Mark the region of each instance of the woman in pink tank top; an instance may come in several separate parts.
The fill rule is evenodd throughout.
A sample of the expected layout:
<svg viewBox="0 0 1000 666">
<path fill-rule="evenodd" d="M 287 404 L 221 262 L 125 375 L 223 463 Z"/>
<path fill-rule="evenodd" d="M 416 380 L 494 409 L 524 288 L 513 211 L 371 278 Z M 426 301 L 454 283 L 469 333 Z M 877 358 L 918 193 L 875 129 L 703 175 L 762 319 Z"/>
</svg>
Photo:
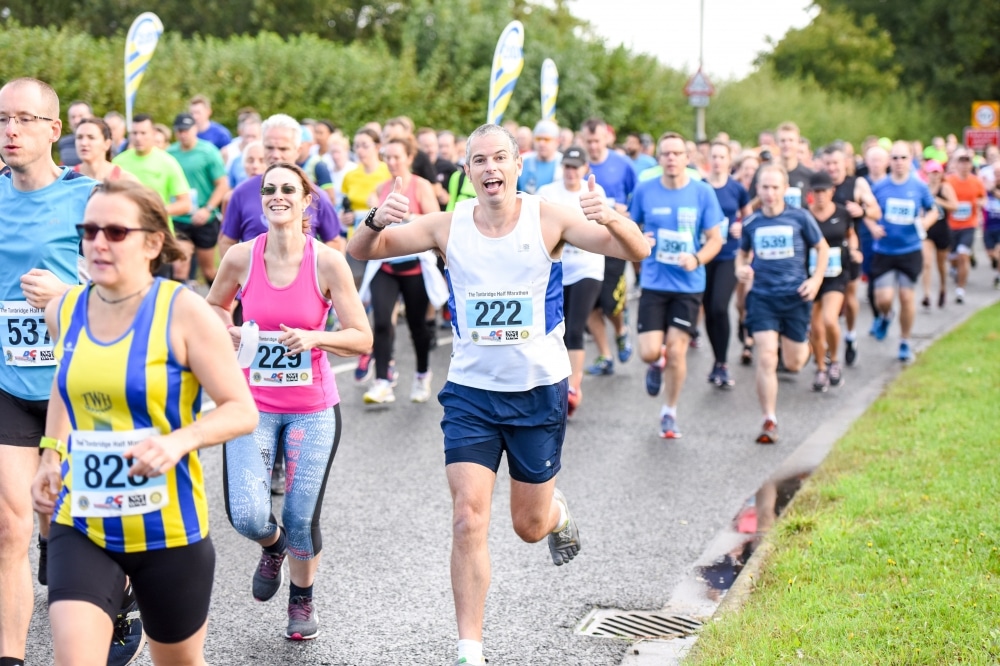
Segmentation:
<svg viewBox="0 0 1000 666">
<path fill-rule="evenodd" d="M 235 245 L 226 254 L 207 300 L 227 326 L 237 349 L 242 338 L 241 328 L 233 326 L 231 313 L 237 291 L 242 289 L 243 318 L 256 323 L 260 333 L 255 356 L 245 373 L 261 416 L 256 432 L 226 443 L 224 473 L 229 520 L 239 533 L 257 542 L 263 550 L 251 584 L 254 597 L 262 602 L 272 598 L 282 585 L 282 563 L 291 554 L 287 638 L 301 641 L 317 637 L 319 630 L 312 592 L 322 546 L 319 519 L 325 485 L 339 442 L 341 423 L 337 386 L 326 355 L 354 356 L 370 348 L 373 336 L 344 255 L 307 236 L 308 222 L 303 216 L 311 201 L 312 186 L 304 171 L 294 164 L 279 163 L 267 168 L 261 184 L 262 207 L 270 229 L 253 240 Z M 280 528 L 271 511 L 270 477 L 279 442 L 283 445 L 286 472 L 285 495 Z M 326 316 L 332 305 L 343 328 L 334 332 L 325 331 Z"/>
<path fill-rule="evenodd" d="M 407 321 L 414 347 L 417 365 L 410 396 L 412 402 L 423 403 L 431 398 L 431 373 L 429 367 L 429 353 L 435 330 L 426 323 L 429 303 L 420 260 L 418 254 L 382 261 L 379 271 L 369 280 L 374 333 L 373 353 L 376 377 L 372 385 L 363 397 L 364 403 L 381 405 L 394 402 L 395 370 L 392 357 L 395 333 L 395 309 L 401 294 L 403 299 Z M 376 188 L 380 206 L 399 183 L 399 191 L 409 199 L 409 215 L 415 216 L 438 211 L 439 207 L 431 182 L 411 173 L 410 169 L 416 152 L 416 143 L 410 138 L 395 138 L 386 143 L 383 156 L 392 178 Z"/>
</svg>

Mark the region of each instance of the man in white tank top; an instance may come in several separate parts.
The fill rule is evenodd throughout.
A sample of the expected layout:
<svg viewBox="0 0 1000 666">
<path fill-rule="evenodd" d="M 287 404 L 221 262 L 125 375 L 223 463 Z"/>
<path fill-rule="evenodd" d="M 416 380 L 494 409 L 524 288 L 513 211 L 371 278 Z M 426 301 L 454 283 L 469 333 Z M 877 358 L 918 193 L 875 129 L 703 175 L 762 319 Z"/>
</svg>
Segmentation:
<svg viewBox="0 0 1000 666">
<path fill-rule="evenodd" d="M 452 577 L 459 637 L 457 664 L 483 664 L 482 629 L 490 567 L 486 543 L 492 493 L 501 456 L 506 451 L 511 480 L 511 512 L 515 533 L 529 544 L 546 538 L 555 565 L 570 561 L 580 550 L 579 532 L 562 495 L 555 487 L 566 424 L 568 360 L 563 338 L 561 255 L 565 242 L 588 251 L 637 262 L 649 255 L 650 247 L 635 223 L 608 208 L 591 178 L 580 202 L 584 215 L 515 190 L 522 166 L 515 137 L 497 125 L 482 125 L 468 138 L 465 169 L 478 197 L 458 204 L 453 212 L 434 213 L 384 231 L 407 216 L 408 204 L 398 179 L 394 191 L 380 208 L 372 210 L 349 242 L 348 253 L 360 260 L 383 259 L 432 249 L 444 256 L 453 293 L 451 304 L 455 341 L 448 381 L 438 397 L 444 408 L 445 468 L 453 498 Z"/>
</svg>

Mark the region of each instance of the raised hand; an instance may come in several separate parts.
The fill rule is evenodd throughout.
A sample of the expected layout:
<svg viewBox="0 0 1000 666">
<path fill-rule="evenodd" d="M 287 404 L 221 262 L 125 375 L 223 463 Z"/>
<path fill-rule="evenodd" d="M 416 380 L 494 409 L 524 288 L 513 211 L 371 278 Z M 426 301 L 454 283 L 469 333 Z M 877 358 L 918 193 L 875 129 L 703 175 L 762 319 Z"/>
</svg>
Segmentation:
<svg viewBox="0 0 1000 666">
<path fill-rule="evenodd" d="M 403 186 L 402 177 L 396 177 L 394 182 L 392 191 L 389 195 L 384 203 L 378 208 L 373 222 L 376 226 L 383 227 L 400 222 L 408 218 L 410 209 L 409 204 L 409 200 L 406 196 L 402 194 Z"/>
<path fill-rule="evenodd" d="M 604 198 L 597 190 L 595 174 L 591 174 L 588 178 L 587 183 L 587 191 L 581 195 L 580 200 L 581 207 L 586 218 L 599 224 L 606 225 L 612 221 L 613 217 L 610 210 L 606 204 Z"/>
</svg>

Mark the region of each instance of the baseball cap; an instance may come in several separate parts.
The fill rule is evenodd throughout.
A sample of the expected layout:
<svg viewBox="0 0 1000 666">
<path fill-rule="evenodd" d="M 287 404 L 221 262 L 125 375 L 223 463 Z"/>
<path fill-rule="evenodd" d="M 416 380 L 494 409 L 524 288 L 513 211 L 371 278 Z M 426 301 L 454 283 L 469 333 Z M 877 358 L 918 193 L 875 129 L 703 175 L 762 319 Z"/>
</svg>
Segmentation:
<svg viewBox="0 0 1000 666">
<path fill-rule="evenodd" d="M 189 130 L 195 126 L 195 121 L 192 115 L 186 112 L 183 112 L 176 115 L 173 124 L 174 130 Z"/>
<path fill-rule="evenodd" d="M 923 165 L 922 169 L 926 173 L 939 172 L 943 172 L 943 168 L 942 164 L 938 161 L 934 159 L 928 159 Z"/>
<path fill-rule="evenodd" d="M 540 120 L 535 126 L 533 132 L 533 137 L 545 137 L 554 139 L 558 139 L 559 133 L 559 127 L 555 122 L 548 120 Z"/>
<path fill-rule="evenodd" d="M 575 167 L 581 167 L 588 162 L 587 158 L 582 148 L 574 145 L 569 148 L 563 153 L 562 164 L 566 166 Z"/>
<path fill-rule="evenodd" d="M 833 189 L 834 186 L 831 178 L 827 172 L 823 171 L 817 171 L 810 176 L 809 183 L 809 187 L 810 191 Z"/>
</svg>

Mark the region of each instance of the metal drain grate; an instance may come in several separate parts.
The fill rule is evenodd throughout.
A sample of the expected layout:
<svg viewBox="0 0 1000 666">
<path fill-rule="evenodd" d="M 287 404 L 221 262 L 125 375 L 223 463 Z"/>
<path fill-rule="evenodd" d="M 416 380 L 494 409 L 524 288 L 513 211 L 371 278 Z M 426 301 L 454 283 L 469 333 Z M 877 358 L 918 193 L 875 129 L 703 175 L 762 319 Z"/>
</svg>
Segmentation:
<svg viewBox="0 0 1000 666">
<path fill-rule="evenodd" d="M 584 635 L 615 638 L 678 638 L 692 635 L 698 632 L 703 625 L 700 621 L 688 616 L 671 614 L 663 611 L 626 611 L 615 609 L 594 609 L 583 619 L 577 629 L 577 633 Z"/>
</svg>

